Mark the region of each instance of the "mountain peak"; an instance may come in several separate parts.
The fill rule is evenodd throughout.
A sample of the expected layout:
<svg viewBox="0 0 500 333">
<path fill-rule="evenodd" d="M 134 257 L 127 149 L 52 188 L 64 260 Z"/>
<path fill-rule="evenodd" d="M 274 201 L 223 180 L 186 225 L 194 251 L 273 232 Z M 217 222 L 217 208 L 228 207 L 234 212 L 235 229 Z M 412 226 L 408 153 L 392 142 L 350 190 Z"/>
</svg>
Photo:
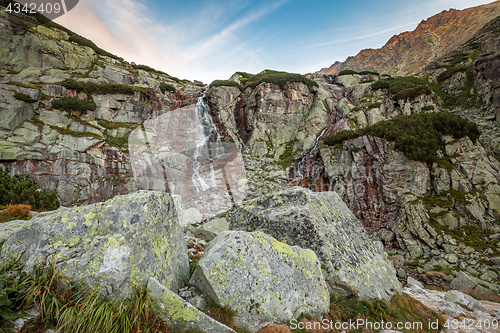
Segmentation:
<svg viewBox="0 0 500 333">
<path fill-rule="evenodd" d="M 445 10 L 440 13 L 421 21 L 413 31 L 408 31 L 392 36 L 382 48 L 361 50 L 355 57 L 349 57 L 343 62 L 336 62 L 327 69 L 327 74 L 336 74 L 342 70 L 349 69 L 358 71 L 373 70 L 382 74 L 399 75 L 411 75 L 420 71 L 428 64 L 469 40 L 480 29 L 491 20 L 500 15 L 500 0 L 488 4 L 461 10 L 453 9 Z"/>
</svg>

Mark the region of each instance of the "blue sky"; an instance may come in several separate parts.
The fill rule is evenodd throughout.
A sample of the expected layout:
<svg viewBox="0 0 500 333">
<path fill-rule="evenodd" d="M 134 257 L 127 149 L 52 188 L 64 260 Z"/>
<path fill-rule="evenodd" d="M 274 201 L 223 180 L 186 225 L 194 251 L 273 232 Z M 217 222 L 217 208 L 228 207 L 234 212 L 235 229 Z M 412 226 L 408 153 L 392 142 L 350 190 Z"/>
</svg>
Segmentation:
<svg viewBox="0 0 500 333">
<path fill-rule="evenodd" d="M 57 22 L 82 35 L 93 40 L 99 46 L 130 61 L 151 66 L 177 77 L 209 83 L 215 79 L 228 79 L 235 71 L 259 72 L 264 69 L 271 69 L 302 73 L 313 72 L 329 66 L 337 60 L 341 61 L 365 48 L 381 48 L 392 35 L 412 30 L 424 19 L 449 8 L 462 9 L 492 2 L 476 0 L 427 0 L 419 1 L 397 0 L 353 0 L 349 1 L 259 0 L 185 0 L 181 1 L 159 0 L 80 0 L 79 4 L 69 13 L 57 19 Z"/>
</svg>

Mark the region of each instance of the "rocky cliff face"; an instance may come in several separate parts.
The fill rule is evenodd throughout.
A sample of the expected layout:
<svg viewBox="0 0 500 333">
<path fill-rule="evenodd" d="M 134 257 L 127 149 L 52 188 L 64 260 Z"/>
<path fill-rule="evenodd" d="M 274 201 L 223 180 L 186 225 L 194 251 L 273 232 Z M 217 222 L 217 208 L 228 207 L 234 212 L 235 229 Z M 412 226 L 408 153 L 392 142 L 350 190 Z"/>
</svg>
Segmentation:
<svg viewBox="0 0 500 333">
<path fill-rule="evenodd" d="M 98 54 L 93 48 L 73 42 L 67 31 L 54 27 L 45 27 L 26 15 L 12 16 L 1 10 L 0 15 L 0 69 L 0 164 L 10 168 L 12 173 L 30 174 L 44 189 L 51 190 L 56 189 L 62 202 L 73 203 L 80 201 L 95 202 L 132 191 L 136 188 L 132 180 L 127 145 L 128 134 L 146 120 L 182 106 L 194 103 L 203 88 L 188 81 L 183 81 L 147 67 L 128 63 L 119 58 Z M 65 97 L 71 97 L 79 101 L 93 102 L 95 109 L 66 111 L 53 108 L 53 104 Z M 80 83 L 94 84 L 93 89 L 90 93 L 81 88 Z M 110 84 L 114 84 L 115 91 L 108 89 Z M 167 85 L 168 89 L 161 89 L 160 84 Z"/>
<path fill-rule="evenodd" d="M 318 87 L 309 88 L 302 82 L 289 83 L 282 87 L 272 83 L 261 83 L 254 90 L 242 92 L 237 87 L 212 87 L 207 92 L 207 96 L 212 112 L 219 123 L 220 127 L 225 128 L 228 137 L 239 145 L 244 153 L 247 166 L 247 175 L 249 182 L 249 195 L 254 196 L 286 187 L 290 179 L 296 177 L 289 169 L 293 162 L 293 158 L 314 147 L 318 135 L 322 129 L 328 126 L 334 114 L 333 101 L 337 99 L 336 92 L 341 89 L 325 82 Z"/>
<path fill-rule="evenodd" d="M 497 91 L 498 20 L 494 19 L 479 30 L 462 45 L 436 59 L 436 64 L 429 65 L 419 75 L 422 90 L 414 95 L 397 98 L 395 94 L 398 90 L 372 88 L 372 84 L 380 80 L 387 80 L 388 76 L 355 74 L 336 76 L 316 74 L 312 76 L 320 86 L 309 90 L 299 88 L 300 84 L 278 87 L 263 82 L 254 89 L 242 92 L 237 87 L 212 87 L 207 92 L 213 113 L 218 115 L 219 125 L 246 153 L 246 162 L 253 196 L 290 186 L 302 186 L 317 191 L 336 191 L 372 235 L 383 241 L 387 248 L 402 254 L 409 260 L 419 257 L 428 269 L 465 270 L 495 294 L 498 289 L 498 267 L 494 265 L 499 234 L 500 164 L 494 156 L 499 153 L 496 97 Z M 323 137 L 343 130 L 363 128 L 394 117 L 429 112 L 440 112 L 447 110 L 464 116 L 477 123 L 482 133 L 479 142 L 474 144 L 467 137 L 459 140 L 444 136 L 445 146 L 439 153 L 448 163 L 430 165 L 410 159 L 394 147 L 394 143 L 375 137 L 364 136 L 333 147 L 322 145 Z M 489 13 L 495 13 L 496 4 L 471 11 L 485 10 Z M 296 99 L 301 102 L 298 107 L 289 108 Z M 430 21 L 438 25 L 439 16 Z M 449 15 L 459 18 L 453 10 Z"/>
<path fill-rule="evenodd" d="M 345 68 L 358 71 L 369 70 L 376 71 L 382 74 L 399 75 L 410 75 L 421 71 L 426 65 L 447 54 L 473 37 L 475 33 L 491 20 L 500 14 L 500 2 L 496 1 L 490 4 L 461 10 L 450 9 L 435 15 L 421 22 L 414 31 L 402 33 L 394 36 L 380 49 L 369 49 L 363 50 L 354 57 L 349 57 L 345 62 L 336 62 L 326 70 L 327 74 L 336 74 Z"/>
</svg>

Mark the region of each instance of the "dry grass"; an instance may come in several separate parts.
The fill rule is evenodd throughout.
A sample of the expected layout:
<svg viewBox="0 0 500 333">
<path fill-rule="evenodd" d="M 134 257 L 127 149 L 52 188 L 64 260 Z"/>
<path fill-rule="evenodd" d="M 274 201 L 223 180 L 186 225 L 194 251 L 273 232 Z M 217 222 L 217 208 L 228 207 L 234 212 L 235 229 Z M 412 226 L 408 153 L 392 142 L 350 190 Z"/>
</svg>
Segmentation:
<svg viewBox="0 0 500 333">
<path fill-rule="evenodd" d="M 463 292 L 473 297 L 478 300 L 483 300 L 490 301 L 498 303 L 500 303 L 500 296 L 496 295 L 489 295 L 483 294 L 475 290 L 469 289 L 468 289 Z"/>
<path fill-rule="evenodd" d="M 349 320 L 365 319 L 365 321 L 374 322 L 382 321 L 395 323 L 400 322 L 412 322 L 410 323 L 422 322 L 423 330 L 411 332 L 435 332 L 432 330 L 428 329 L 428 323 L 438 320 L 442 328 L 445 322 L 444 318 L 427 307 L 418 301 L 405 294 L 400 295 L 395 295 L 391 301 L 390 304 L 382 301 L 372 302 L 363 301 L 356 298 L 342 298 L 332 299 L 328 318 L 334 322 L 345 322 Z M 402 332 L 408 332 L 403 329 Z"/>
<path fill-rule="evenodd" d="M 0 212 L 0 223 L 7 222 L 14 220 L 28 220 L 31 218 L 30 213 L 31 209 L 32 211 L 32 206 L 28 205 L 21 204 L 17 204 L 15 205 L 9 205 L 4 211 Z"/>
<path fill-rule="evenodd" d="M 259 332 L 260 333 L 292 333 L 292 332 L 288 326 L 284 325 L 275 325 L 271 324 Z"/>
</svg>

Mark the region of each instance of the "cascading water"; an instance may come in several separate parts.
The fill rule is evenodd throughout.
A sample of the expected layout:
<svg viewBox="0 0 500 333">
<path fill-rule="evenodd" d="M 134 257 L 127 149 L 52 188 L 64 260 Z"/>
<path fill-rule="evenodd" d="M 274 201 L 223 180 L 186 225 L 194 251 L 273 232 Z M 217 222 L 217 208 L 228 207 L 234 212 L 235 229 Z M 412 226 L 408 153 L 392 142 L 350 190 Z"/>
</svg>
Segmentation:
<svg viewBox="0 0 500 333">
<path fill-rule="evenodd" d="M 193 155 L 193 173 L 191 180 L 197 191 L 198 192 L 217 187 L 216 180 L 215 169 L 213 163 L 212 163 L 214 159 L 223 155 L 224 153 L 224 149 L 222 145 L 220 132 L 214 123 L 211 115 L 209 106 L 205 103 L 204 99 L 205 95 L 199 97 L 196 106 L 196 113 L 199 123 L 197 130 L 196 145 Z M 208 159 L 211 163 L 205 166 L 200 159 Z M 210 148 L 215 145 L 215 152 Z"/>
</svg>

